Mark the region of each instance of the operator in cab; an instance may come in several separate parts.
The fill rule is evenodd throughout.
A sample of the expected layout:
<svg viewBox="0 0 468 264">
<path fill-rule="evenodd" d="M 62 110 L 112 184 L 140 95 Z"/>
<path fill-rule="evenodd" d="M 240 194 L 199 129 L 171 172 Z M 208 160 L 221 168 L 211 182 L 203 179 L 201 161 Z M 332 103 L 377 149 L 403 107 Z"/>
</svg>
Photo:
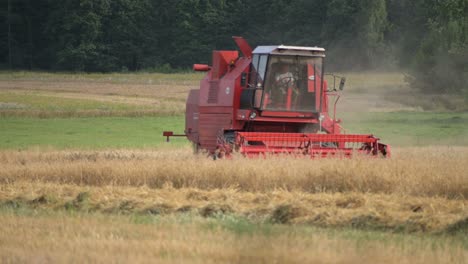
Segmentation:
<svg viewBox="0 0 468 264">
<path fill-rule="evenodd" d="M 293 98 L 297 98 L 299 94 L 299 90 L 297 87 L 297 77 L 291 72 L 289 63 L 281 63 L 278 68 L 278 69 L 274 74 L 274 87 L 272 90 L 272 100 L 276 106 L 285 106 L 287 98 L 288 90 L 292 90 Z"/>
</svg>

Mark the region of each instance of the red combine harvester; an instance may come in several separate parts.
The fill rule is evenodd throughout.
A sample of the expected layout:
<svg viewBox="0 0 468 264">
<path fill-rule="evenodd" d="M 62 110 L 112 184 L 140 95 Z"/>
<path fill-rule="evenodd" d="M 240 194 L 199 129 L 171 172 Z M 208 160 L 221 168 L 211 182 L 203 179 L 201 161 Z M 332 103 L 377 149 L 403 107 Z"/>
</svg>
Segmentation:
<svg viewBox="0 0 468 264">
<path fill-rule="evenodd" d="M 277 46 L 259 46 L 254 51 L 242 37 L 233 37 L 243 56 L 239 56 L 238 51 L 213 51 L 212 66 L 195 64 L 194 71 L 208 71 L 200 85 L 200 89 L 190 90 L 186 106 L 186 126 L 184 135 L 177 135 L 169 131 L 164 132 L 168 142 L 171 136 L 186 136 L 194 145 L 196 150 L 203 149 L 212 154 L 214 158 L 220 158 L 235 152 L 251 157 L 269 153 L 282 153 L 306 155 L 313 157 L 348 157 L 355 153 L 386 157 L 390 157 L 390 146 L 378 142 L 379 138 L 369 135 L 343 134 L 343 128 L 339 125 L 340 121 L 335 118 L 336 107 L 339 97 L 339 90 L 343 90 L 346 79 L 333 75 L 333 88 L 329 89 L 324 73 L 325 49 L 317 47 Z M 329 97 L 335 97 L 333 117 L 329 115 Z M 339 80 L 339 89 L 334 86 Z"/>
</svg>

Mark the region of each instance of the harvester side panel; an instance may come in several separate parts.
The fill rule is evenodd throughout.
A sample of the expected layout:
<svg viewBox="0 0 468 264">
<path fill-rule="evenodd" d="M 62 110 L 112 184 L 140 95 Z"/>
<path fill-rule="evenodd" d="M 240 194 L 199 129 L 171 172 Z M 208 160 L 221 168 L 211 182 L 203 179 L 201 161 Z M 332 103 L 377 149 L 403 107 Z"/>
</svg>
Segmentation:
<svg viewBox="0 0 468 264">
<path fill-rule="evenodd" d="M 240 66 L 231 69 L 228 63 L 225 63 L 225 58 L 232 58 L 236 53 L 226 55 L 221 52 L 217 52 L 217 57 L 216 61 L 221 61 L 213 70 L 213 74 L 218 75 L 219 79 L 214 79 L 212 75 L 208 74 L 208 76 L 201 81 L 199 98 L 198 103 L 198 143 L 205 149 L 211 152 L 216 150 L 218 137 L 226 130 L 241 130 L 244 126 L 244 122 L 238 122 L 235 118 L 235 109 L 238 109 L 240 93 L 241 91 L 240 82 L 242 73 L 248 70 L 250 60 L 245 59 L 241 59 Z M 224 71 L 214 71 L 218 67 L 229 67 Z"/>
<path fill-rule="evenodd" d="M 205 77 L 200 84 L 200 98 L 199 102 L 200 106 L 206 106 L 215 107 L 217 106 L 230 107 L 238 110 L 241 91 L 241 76 L 243 72 L 247 72 L 251 60 L 240 58 L 236 67 L 224 73 L 221 79 L 213 79 L 209 76 Z"/>
<path fill-rule="evenodd" d="M 198 89 L 196 90 L 190 90 L 186 106 L 185 134 L 186 134 L 189 140 L 196 144 L 198 144 L 199 119 L 199 108 L 198 104 L 199 98 L 199 91 Z"/>
<path fill-rule="evenodd" d="M 199 118 L 199 140 L 201 145 L 207 150 L 211 152 L 215 151 L 217 146 L 217 138 L 220 132 L 220 128 L 230 128 L 232 121 L 232 113 L 228 112 L 222 113 L 204 113 L 202 108 Z"/>
<path fill-rule="evenodd" d="M 235 62 L 235 61 L 239 56 L 239 55 L 237 51 L 213 51 L 212 63 L 212 78 L 215 80 L 222 78 L 222 76 L 226 74 L 226 73 L 229 69 L 229 65 L 230 65 Z"/>
</svg>

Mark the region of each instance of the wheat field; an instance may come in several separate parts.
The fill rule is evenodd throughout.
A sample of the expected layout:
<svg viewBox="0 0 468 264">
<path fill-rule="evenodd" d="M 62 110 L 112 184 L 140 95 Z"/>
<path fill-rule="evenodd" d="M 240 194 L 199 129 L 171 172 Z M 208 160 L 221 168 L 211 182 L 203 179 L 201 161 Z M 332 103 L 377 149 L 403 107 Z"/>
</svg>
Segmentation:
<svg viewBox="0 0 468 264">
<path fill-rule="evenodd" d="M 468 147 L 429 147 L 400 149 L 392 159 L 369 159 L 365 157 L 344 160 L 328 159 L 311 160 L 288 157 L 275 157 L 255 159 L 248 159 L 238 156 L 230 160 L 213 161 L 205 155 L 193 155 L 189 149 L 158 151 L 145 150 L 79 151 L 0 151 L 0 181 L 1 185 L 0 200 L 25 204 L 42 198 L 46 201 L 37 205 L 53 207 L 65 207 L 81 193 L 88 193 L 90 201 L 87 209 L 110 211 L 126 208 L 131 212 L 143 212 L 152 208 L 170 214 L 193 209 L 203 214 L 204 210 L 212 210 L 261 219 L 270 218 L 278 222 L 333 226 L 373 225 L 386 229 L 405 229 L 424 232 L 441 231 L 460 221 L 467 221 L 468 178 L 467 173 Z M 363 223 L 356 223 L 356 217 L 363 217 Z M 285 214 L 284 219 L 274 219 L 281 213 Z"/>
<path fill-rule="evenodd" d="M 468 256 L 467 251 L 449 237 L 428 238 L 412 237 L 400 235 L 377 236 L 369 242 L 367 237 L 375 234 L 347 231 L 337 234 L 321 229 L 277 226 L 269 227 L 255 226 L 240 233 L 236 233 L 231 230 L 242 224 L 235 219 L 223 219 L 221 226 L 217 222 L 195 217 L 179 218 L 165 218 L 154 222 L 136 223 L 132 217 L 96 215 L 92 217 L 57 215 L 53 217 L 24 216 L 19 218 L 11 214 L 1 214 L 0 219 L 0 247 L 0 257 L 4 263 L 39 263 L 60 262 L 81 263 L 85 262 L 102 263 L 244 263 L 406 263 L 464 263 Z"/>
<path fill-rule="evenodd" d="M 242 191 L 269 191 L 281 189 L 288 191 L 299 191 L 312 193 L 321 192 L 355 192 L 409 195 L 424 197 L 440 197 L 450 199 L 466 199 L 468 195 L 468 180 L 467 173 L 468 147 L 419 147 L 397 149 L 392 159 L 370 159 L 366 157 L 356 157 L 352 159 L 322 159 L 312 160 L 305 158 L 275 156 L 266 158 L 250 159 L 239 156 L 226 160 L 214 161 L 205 154 L 194 155 L 189 148 L 166 150 L 153 150 L 53 151 L 35 150 L 23 151 L 0 151 L 0 163 L 2 167 L 0 174 L 0 182 L 4 184 L 25 181 L 96 186 L 147 186 L 151 188 L 160 188 L 168 184 L 176 188 L 198 188 L 204 190 L 227 188 L 236 188 Z"/>
<path fill-rule="evenodd" d="M 46 150 L 0 151 L 0 249 L 0 259 L 6 263 L 31 262 L 73 262 L 244 263 L 357 263 L 368 262 L 391 263 L 464 263 L 468 256 L 468 203 L 465 197 L 468 193 L 467 160 L 468 151 L 467 147 L 428 147 L 399 149 L 391 160 L 357 158 L 350 160 L 313 160 L 273 157 L 269 159 L 246 159 L 242 157 L 214 161 L 203 155 L 194 156 L 190 149 L 168 150 L 148 150 L 66 151 Z"/>
</svg>

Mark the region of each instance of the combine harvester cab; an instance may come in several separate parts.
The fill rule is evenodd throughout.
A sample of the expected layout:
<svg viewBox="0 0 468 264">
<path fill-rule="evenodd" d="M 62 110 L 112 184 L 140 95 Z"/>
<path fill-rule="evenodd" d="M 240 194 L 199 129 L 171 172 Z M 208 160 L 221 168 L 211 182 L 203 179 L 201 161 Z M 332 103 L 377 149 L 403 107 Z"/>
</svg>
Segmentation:
<svg viewBox="0 0 468 264">
<path fill-rule="evenodd" d="M 369 135 L 342 134 L 343 129 L 336 118 L 336 106 L 346 79 L 333 75 L 333 88 L 329 89 L 324 73 L 325 49 L 317 47 L 277 46 L 259 46 L 254 51 L 242 37 L 233 37 L 243 56 L 239 56 L 238 51 L 213 51 L 211 66 L 196 63 L 193 70 L 208 72 L 200 84 L 200 89 L 191 90 L 187 99 L 186 112 L 186 126 L 184 135 L 175 135 L 171 132 L 163 132 L 169 141 L 169 136 L 186 136 L 196 148 L 206 150 L 216 158 L 228 156 L 235 151 L 249 157 L 268 154 L 281 154 L 305 155 L 312 157 L 349 157 L 357 153 L 373 156 L 390 157 L 390 147 L 379 142 L 379 138 Z M 329 100 L 332 96 L 335 100 L 333 106 L 333 118 L 329 114 Z M 334 87 L 336 78 L 339 82 L 339 88 Z"/>
</svg>

